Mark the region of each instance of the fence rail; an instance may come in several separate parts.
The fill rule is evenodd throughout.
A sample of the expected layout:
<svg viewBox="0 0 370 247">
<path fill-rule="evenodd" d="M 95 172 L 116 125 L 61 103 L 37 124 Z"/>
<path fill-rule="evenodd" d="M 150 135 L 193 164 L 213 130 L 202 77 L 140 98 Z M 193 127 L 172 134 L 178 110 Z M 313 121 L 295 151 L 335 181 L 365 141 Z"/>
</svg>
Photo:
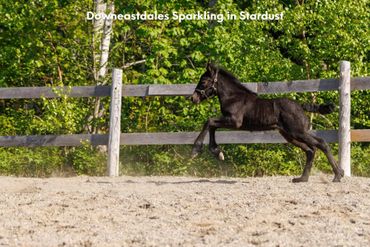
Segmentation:
<svg viewBox="0 0 370 247">
<path fill-rule="evenodd" d="M 0 99 L 25 99 L 48 98 L 57 98 L 62 96 L 75 97 L 104 97 L 111 96 L 111 88 L 110 84 L 105 86 L 86 86 L 64 87 L 20 87 L 0 88 Z M 243 83 L 244 86 L 253 91 L 259 94 L 279 93 L 302 92 L 330 91 L 334 90 L 338 90 L 339 84 L 339 79 L 319 79 L 315 80 L 297 80 L 285 82 L 271 82 L 249 83 Z M 192 94 L 195 88 L 196 84 L 174 84 L 170 85 L 154 84 L 149 84 L 145 85 L 122 85 L 122 97 L 129 97 L 162 96 L 188 96 Z M 370 77 L 355 77 L 351 79 L 351 90 L 366 90 L 370 89 Z"/>
<path fill-rule="evenodd" d="M 81 146 L 85 140 L 93 145 L 108 145 L 109 162 L 108 166 L 109 176 L 118 176 L 118 162 L 119 145 L 143 145 L 192 144 L 198 134 L 197 132 L 147 133 L 120 133 L 119 123 L 120 115 L 121 97 L 172 96 L 189 96 L 194 92 L 195 84 L 158 85 L 154 84 L 146 85 L 121 85 L 121 70 L 113 69 L 113 85 L 110 86 L 47 87 L 0 88 L 0 99 L 27 99 L 69 97 L 111 97 L 111 117 L 109 134 L 40 135 L 30 136 L 0 136 L 0 146 L 6 147 L 19 146 L 29 147 L 46 146 Z M 341 77 L 337 79 L 300 80 L 285 82 L 243 83 L 247 88 L 259 94 L 301 92 L 340 90 L 341 113 L 340 126 L 345 126 L 338 130 L 321 130 L 313 131 L 328 142 L 339 142 L 341 151 L 340 158 L 342 168 L 344 168 L 346 175 L 350 175 L 350 165 L 348 153 L 350 152 L 350 142 L 370 142 L 370 129 L 350 130 L 349 125 L 350 90 L 370 90 L 370 77 L 355 77 L 350 79 L 349 63 L 344 61 L 341 65 Z M 215 134 L 219 144 L 264 143 L 286 143 L 277 131 L 250 132 L 244 131 L 220 131 Z M 346 71 L 342 70 L 343 65 L 348 65 Z M 117 89 L 122 95 L 117 97 Z M 350 83 L 349 87 L 344 85 Z"/>
<path fill-rule="evenodd" d="M 85 141 L 93 145 L 107 145 L 109 134 L 71 134 L 69 135 L 43 135 L 21 136 L 0 136 L 0 146 L 5 147 L 23 147 L 56 146 L 81 146 Z M 158 132 L 154 133 L 120 133 L 120 145 L 173 145 L 192 144 L 199 133 L 200 132 Z M 258 132 L 238 131 L 220 131 L 216 133 L 217 142 L 220 144 L 240 144 L 263 143 L 286 143 L 286 140 L 276 131 L 262 131 Z M 359 130 L 351 130 L 351 142 L 370 142 L 370 130 L 365 129 L 363 130 L 357 129 Z M 338 142 L 338 130 L 316 130 L 318 131 L 311 131 L 330 143 Z M 206 136 L 204 143 L 206 144 L 208 139 Z"/>
</svg>

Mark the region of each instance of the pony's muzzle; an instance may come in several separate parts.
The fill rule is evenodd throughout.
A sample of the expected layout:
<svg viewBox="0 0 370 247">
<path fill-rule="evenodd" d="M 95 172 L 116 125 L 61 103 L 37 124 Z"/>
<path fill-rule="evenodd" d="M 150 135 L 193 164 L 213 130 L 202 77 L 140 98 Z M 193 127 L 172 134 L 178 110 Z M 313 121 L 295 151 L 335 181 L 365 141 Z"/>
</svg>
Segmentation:
<svg viewBox="0 0 370 247">
<path fill-rule="evenodd" d="M 201 100 L 200 99 L 200 95 L 196 92 L 194 92 L 191 97 L 191 101 L 195 104 L 199 104 Z"/>
</svg>

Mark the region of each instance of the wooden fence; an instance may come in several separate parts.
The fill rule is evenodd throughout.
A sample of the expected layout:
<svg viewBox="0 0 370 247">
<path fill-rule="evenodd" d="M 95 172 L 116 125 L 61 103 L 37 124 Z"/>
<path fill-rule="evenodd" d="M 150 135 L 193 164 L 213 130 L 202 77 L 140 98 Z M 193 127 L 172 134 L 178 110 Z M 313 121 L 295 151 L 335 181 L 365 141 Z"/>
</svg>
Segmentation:
<svg viewBox="0 0 370 247">
<path fill-rule="evenodd" d="M 0 146 L 6 147 L 17 146 L 33 147 L 38 146 L 79 146 L 83 141 L 87 141 L 94 145 L 108 145 L 108 176 L 119 176 L 119 145 L 152 145 L 175 144 L 192 144 L 199 132 L 125 133 L 120 133 L 121 97 L 172 96 L 190 96 L 193 92 L 196 84 L 156 85 L 122 85 L 122 69 L 113 69 L 112 86 L 90 86 L 68 87 L 34 87 L 12 88 L 0 88 L 0 99 L 20 99 L 57 98 L 64 94 L 70 97 L 102 97 L 111 96 L 110 119 L 110 129 L 109 134 L 88 134 L 54 135 L 14 136 L 0 136 Z M 313 131 L 319 136 L 323 138 L 328 142 L 339 142 L 339 161 L 347 176 L 350 176 L 350 142 L 370 142 L 370 129 L 350 130 L 350 90 L 370 90 L 370 77 L 358 77 L 350 78 L 349 62 L 343 61 L 340 66 L 340 79 L 326 79 L 302 80 L 283 82 L 243 83 L 247 88 L 259 94 L 299 92 L 309 92 L 339 90 L 340 96 L 340 123 L 339 130 L 327 130 Z M 283 143 L 287 142 L 275 131 L 248 132 L 244 131 L 220 131 L 215 133 L 219 144 L 266 143 Z"/>
</svg>

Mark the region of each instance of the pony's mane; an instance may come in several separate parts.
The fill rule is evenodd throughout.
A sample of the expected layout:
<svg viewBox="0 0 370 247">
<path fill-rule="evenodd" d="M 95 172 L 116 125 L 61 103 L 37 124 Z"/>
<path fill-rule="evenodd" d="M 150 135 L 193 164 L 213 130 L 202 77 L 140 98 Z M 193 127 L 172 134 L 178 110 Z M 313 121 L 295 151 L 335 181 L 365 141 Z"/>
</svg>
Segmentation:
<svg viewBox="0 0 370 247">
<path fill-rule="evenodd" d="M 235 84 L 235 85 L 242 90 L 247 91 L 245 92 L 251 93 L 255 95 L 257 95 L 256 93 L 250 90 L 244 86 L 243 85 L 232 73 L 221 67 L 216 67 L 219 69 L 219 73 L 226 77 L 227 78 Z"/>
</svg>

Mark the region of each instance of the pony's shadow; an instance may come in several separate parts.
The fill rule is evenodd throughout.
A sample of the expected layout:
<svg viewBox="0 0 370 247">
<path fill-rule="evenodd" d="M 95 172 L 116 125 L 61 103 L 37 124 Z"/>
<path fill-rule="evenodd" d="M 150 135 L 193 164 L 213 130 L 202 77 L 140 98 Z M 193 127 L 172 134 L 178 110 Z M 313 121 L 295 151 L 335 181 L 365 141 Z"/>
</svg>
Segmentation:
<svg viewBox="0 0 370 247">
<path fill-rule="evenodd" d="M 179 181 L 151 181 L 143 182 L 145 183 L 154 184 L 159 186 L 162 185 L 173 184 L 171 185 L 189 184 L 193 184 L 197 183 L 202 184 L 200 183 L 220 184 L 235 184 L 239 182 L 237 181 L 224 180 L 222 179 L 217 180 L 201 179 L 195 179 L 197 180 Z M 115 182 L 107 181 L 92 181 L 89 179 L 85 182 L 89 183 L 108 184 L 112 184 Z M 138 183 L 142 183 L 142 182 L 135 181 L 131 180 L 126 180 L 122 182 L 117 182 L 120 183 L 128 183 L 133 184 Z"/>
<path fill-rule="evenodd" d="M 161 185 L 172 184 L 174 185 L 179 184 L 185 184 L 202 183 L 219 184 L 236 184 L 237 182 L 238 181 L 222 180 L 216 180 L 202 179 L 198 179 L 198 180 L 180 181 L 166 182 L 168 181 L 149 181 L 146 183 L 152 183 L 159 186 Z"/>
</svg>

